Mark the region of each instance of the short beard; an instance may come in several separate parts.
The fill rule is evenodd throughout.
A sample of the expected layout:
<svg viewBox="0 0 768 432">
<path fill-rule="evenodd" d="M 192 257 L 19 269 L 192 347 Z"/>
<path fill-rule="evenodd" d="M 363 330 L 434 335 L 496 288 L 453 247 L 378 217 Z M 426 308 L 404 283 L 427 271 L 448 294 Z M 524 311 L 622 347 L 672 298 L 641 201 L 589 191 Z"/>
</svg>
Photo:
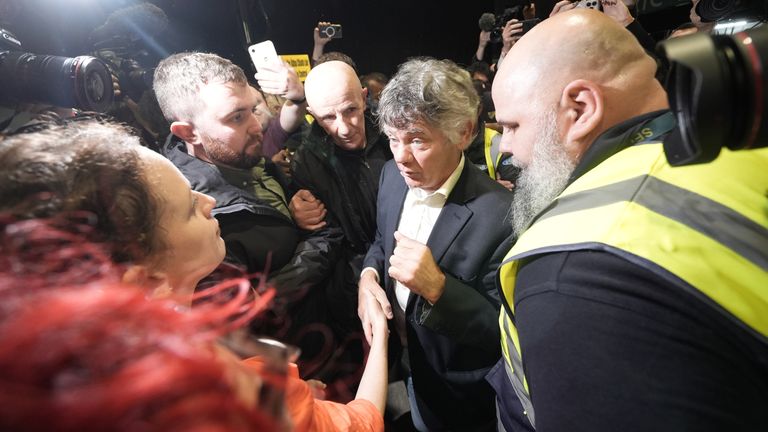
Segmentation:
<svg viewBox="0 0 768 432">
<path fill-rule="evenodd" d="M 263 157 L 260 155 L 249 155 L 245 153 L 238 153 L 234 151 L 222 141 L 203 135 L 203 147 L 206 153 L 213 163 L 240 169 L 248 169 L 252 168 L 258 164 Z"/>
<path fill-rule="evenodd" d="M 541 117 L 537 123 L 537 129 L 542 133 L 533 146 L 531 163 L 527 166 L 522 166 L 515 160 L 515 164 L 522 170 L 515 184 L 514 194 L 511 212 L 512 224 L 515 234 L 519 237 L 527 228 L 534 218 L 552 202 L 565 188 L 576 164 L 570 160 L 559 138 L 555 112 L 551 111 Z"/>
</svg>

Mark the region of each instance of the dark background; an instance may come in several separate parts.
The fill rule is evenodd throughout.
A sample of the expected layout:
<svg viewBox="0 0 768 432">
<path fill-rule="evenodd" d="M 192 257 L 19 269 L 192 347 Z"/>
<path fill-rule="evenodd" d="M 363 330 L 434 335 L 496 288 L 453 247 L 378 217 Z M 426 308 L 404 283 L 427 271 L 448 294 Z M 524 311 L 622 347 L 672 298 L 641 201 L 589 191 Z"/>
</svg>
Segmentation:
<svg viewBox="0 0 768 432">
<path fill-rule="evenodd" d="M 171 24 L 167 32 L 148 49 L 158 60 L 167 54 L 183 50 L 201 50 L 214 52 L 231 59 L 245 68 L 250 68 L 241 17 L 245 17 L 250 27 L 253 42 L 271 38 L 280 54 L 312 54 L 312 30 L 319 19 L 343 24 L 343 39 L 333 41 L 326 46 L 327 51 L 335 50 L 345 52 L 357 62 L 360 74 L 377 70 L 391 75 L 399 63 L 411 56 L 424 55 L 450 59 L 465 65 L 471 60 L 477 45 L 478 33 L 477 21 L 482 12 L 499 12 L 511 0 L 476 0 L 472 1 L 404 0 L 376 1 L 362 0 L 203 0 L 152 0 L 168 14 Z M 140 3 L 136 0 L 0 0 L 0 25 L 16 34 L 28 52 L 73 56 L 87 53 L 91 49 L 87 37 L 93 29 L 103 23 L 108 15 L 116 9 Z M 676 0 L 645 0 L 670 4 L 666 10 L 639 17 L 643 25 L 657 37 L 663 36 L 664 31 L 687 20 L 689 6 L 671 6 L 681 2 Z M 539 1 L 539 14 L 545 14 L 555 1 Z M 491 54 L 498 51 L 498 47 L 491 47 Z"/>
</svg>

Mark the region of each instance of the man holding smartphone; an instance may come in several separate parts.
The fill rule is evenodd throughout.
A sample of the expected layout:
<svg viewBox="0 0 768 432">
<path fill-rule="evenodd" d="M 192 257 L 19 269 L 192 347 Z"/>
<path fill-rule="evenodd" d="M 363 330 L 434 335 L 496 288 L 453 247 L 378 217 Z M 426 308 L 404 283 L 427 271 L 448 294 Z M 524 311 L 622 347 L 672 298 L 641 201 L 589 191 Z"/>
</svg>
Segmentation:
<svg viewBox="0 0 768 432">
<path fill-rule="evenodd" d="M 324 290 L 311 288 L 322 283 L 336 262 L 338 248 L 318 246 L 338 243 L 340 233 L 331 229 L 324 230 L 322 236 L 308 236 L 295 222 L 307 218 L 298 212 L 287 181 L 280 170 L 263 157 L 264 128 L 258 91 L 249 85 L 241 68 L 215 54 L 188 52 L 173 55 L 161 61 L 156 70 L 153 85 L 162 111 L 171 124 L 171 134 L 161 150 L 180 170 L 190 182 L 193 189 L 214 196 L 216 205 L 212 212 L 219 222 L 229 259 L 246 266 L 249 273 L 268 272 L 270 283 L 277 288 L 277 297 L 267 317 L 260 317 L 257 332 L 268 335 L 282 334 L 286 342 L 299 345 L 303 353 L 298 362 L 304 371 L 313 370 L 302 366 L 310 362 L 314 365 L 324 364 L 340 343 L 331 332 L 316 332 L 311 336 L 301 337 L 306 326 L 321 327 L 327 323 L 328 303 Z"/>
</svg>

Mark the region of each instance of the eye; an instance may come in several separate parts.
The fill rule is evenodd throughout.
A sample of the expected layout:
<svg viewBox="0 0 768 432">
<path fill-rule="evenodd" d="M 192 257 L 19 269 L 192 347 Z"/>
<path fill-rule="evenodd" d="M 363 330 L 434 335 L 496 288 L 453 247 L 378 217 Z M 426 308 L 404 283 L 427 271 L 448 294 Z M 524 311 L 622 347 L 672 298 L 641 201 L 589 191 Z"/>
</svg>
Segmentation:
<svg viewBox="0 0 768 432">
<path fill-rule="evenodd" d="M 512 133 L 516 132 L 516 131 L 519 126 L 519 124 L 515 123 L 511 123 L 509 124 L 503 125 L 503 132 L 506 133 Z"/>
<path fill-rule="evenodd" d="M 190 218 L 192 215 L 193 217 L 196 212 L 198 205 L 199 197 L 200 196 L 193 191 L 192 192 L 192 204 L 190 210 Z"/>
</svg>

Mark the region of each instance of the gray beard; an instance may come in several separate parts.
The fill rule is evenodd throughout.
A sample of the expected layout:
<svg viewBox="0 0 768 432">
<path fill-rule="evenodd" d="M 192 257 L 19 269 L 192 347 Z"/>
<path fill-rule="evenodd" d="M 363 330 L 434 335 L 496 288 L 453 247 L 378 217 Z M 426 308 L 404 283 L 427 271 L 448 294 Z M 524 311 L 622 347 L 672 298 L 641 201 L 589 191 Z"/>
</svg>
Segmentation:
<svg viewBox="0 0 768 432">
<path fill-rule="evenodd" d="M 517 161 L 513 162 L 522 170 L 515 184 L 514 194 L 511 211 L 512 224 L 515 234 L 519 237 L 528 227 L 535 217 L 543 210 L 564 190 L 576 164 L 569 159 L 563 146 L 559 141 L 554 111 L 543 116 L 537 123 L 537 127 L 542 133 L 538 140 L 534 143 L 531 162 L 528 166 L 523 166 Z"/>
</svg>

